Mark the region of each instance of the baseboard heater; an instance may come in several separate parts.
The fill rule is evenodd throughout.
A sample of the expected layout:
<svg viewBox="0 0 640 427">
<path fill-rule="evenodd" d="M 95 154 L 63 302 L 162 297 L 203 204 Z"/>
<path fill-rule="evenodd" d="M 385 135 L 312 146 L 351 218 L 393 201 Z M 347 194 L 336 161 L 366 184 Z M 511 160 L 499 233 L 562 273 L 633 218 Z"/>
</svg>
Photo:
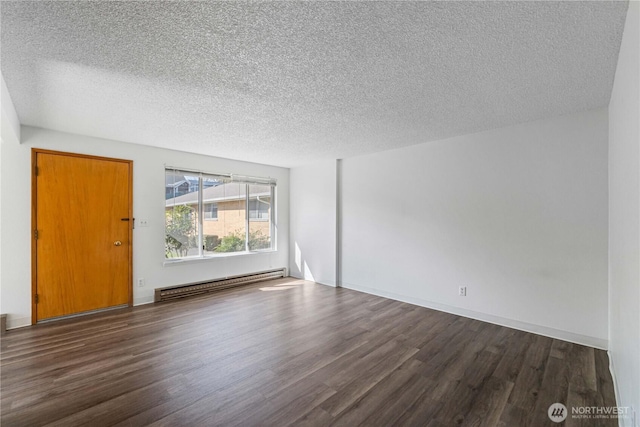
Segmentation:
<svg viewBox="0 0 640 427">
<path fill-rule="evenodd" d="M 286 277 L 286 268 L 278 269 L 216 279 L 204 282 L 185 284 L 155 289 L 154 302 L 159 302 L 212 292 L 245 285 L 262 281 Z"/>
</svg>

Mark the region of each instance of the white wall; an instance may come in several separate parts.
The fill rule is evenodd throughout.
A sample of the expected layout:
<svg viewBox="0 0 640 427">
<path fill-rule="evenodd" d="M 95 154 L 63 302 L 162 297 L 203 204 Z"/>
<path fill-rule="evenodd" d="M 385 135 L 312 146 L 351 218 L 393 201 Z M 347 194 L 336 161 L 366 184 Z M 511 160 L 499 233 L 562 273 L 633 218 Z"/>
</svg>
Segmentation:
<svg viewBox="0 0 640 427">
<path fill-rule="evenodd" d="M 22 127 L 22 144 L 3 144 L 1 163 L 2 225 L 2 240 L 1 245 L 2 261 L 1 272 L 2 298 L 0 310 L 8 315 L 8 327 L 16 327 L 30 324 L 31 318 L 30 202 L 31 194 L 31 147 L 134 160 L 134 218 L 149 220 L 150 227 L 145 228 L 135 227 L 133 239 L 134 257 L 133 268 L 134 280 L 142 276 L 146 281 L 146 287 L 134 287 L 134 304 L 152 302 L 154 288 L 186 283 L 275 268 L 288 267 L 289 170 L 287 169 L 204 156 L 169 150 L 26 127 Z M 208 260 L 163 266 L 164 254 L 164 165 L 168 165 L 222 173 L 233 173 L 256 176 L 273 177 L 277 179 L 277 234 L 278 250 L 274 252 L 227 256 Z"/>
<path fill-rule="evenodd" d="M 2 163 L 2 159 L 5 155 L 7 148 L 18 145 L 20 138 L 20 123 L 7 87 L 1 72 L 0 74 L 0 107 L 1 111 L 0 124 L 1 129 L 0 134 L 0 166 Z M 2 273 L 3 267 L 2 258 L 2 249 L 0 244 L 0 313 L 5 313 L 2 302 L 3 300 Z M 2 174 L 0 174 L 0 224 L 3 224 L 2 219 Z M 0 242 L 4 241 L 2 232 L 4 225 L 0 226 Z"/>
<path fill-rule="evenodd" d="M 290 245 L 290 274 L 295 277 L 313 281 L 332 286 L 336 285 L 336 160 L 325 160 L 314 164 L 290 169 L 290 196 L 291 200 L 290 223 L 291 240 Z"/>
<path fill-rule="evenodd" d="M 640 37 L 639 26 L 640 10 L 639 3 L 631 1 L 629 5 L 609 109 L 609 213 L 610 217 L 609 234 L 609 284 L 610 288 L 609 301 L 610 319 L 609 334 L 612 369 L 616 382 L 618 406 L 631 407 L 640 412 L 640 109 L 639 68 Z M 626 419 L 622 425 L 632 426 L 631 419 Z"/>
<path fill-rule="evenodd" d="M 343 160 L 342 181 L 342 282 L 343 286 L 572 341 L 607 348 L 607 110 L 598 110 L 534 122 Z M 468 297 L 458 297 L 458 286 L 467 286 Z"/>
<path fill-rule="evenodd" d="M 8 142 L 19 142 L 20 138 L 20 123 L 10 95 L 2 74 L 0 72 L 0 78 L 1 90 L 0 94 L 1 112 L 1 140 Z"/>
</svg>

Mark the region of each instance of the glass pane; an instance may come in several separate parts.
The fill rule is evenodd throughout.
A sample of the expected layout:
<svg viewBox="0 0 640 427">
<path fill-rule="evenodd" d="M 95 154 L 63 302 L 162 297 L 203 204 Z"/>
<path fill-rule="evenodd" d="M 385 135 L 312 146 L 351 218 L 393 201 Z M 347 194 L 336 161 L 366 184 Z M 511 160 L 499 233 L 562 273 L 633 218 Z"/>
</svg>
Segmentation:
<svg viewBox="0 0 640 427">
<path fill-rule="evenodd" d="M 166 170 L 165 175 L 165 258 L 179 258 L 199 255 L 198 244 L 198 197 L 199 177 L 180 171 Z"/>
<path fill-rule="evenodd" d="M 217 206 L 217 202 L 213 202 L 209 203 L 204 203 L 204 220 L 216 220 L 217 222 L 218 217 Z"/>
<path fill-rule="evenodd" d="M 245 251 L 246 231 L 246 184 L 220 182 L 208 187 L 203 182 L 203 201 L 204 207 L 203 238 L 204 254 L 213 254 Z"/>
<path fill-rule="evenodd" d="M 257 185 L 249 184 L 249 250 L 262 250 L 271 248 L 271 215 L 272 197 L 271 186 L 267 185 Z"/>
</svg>

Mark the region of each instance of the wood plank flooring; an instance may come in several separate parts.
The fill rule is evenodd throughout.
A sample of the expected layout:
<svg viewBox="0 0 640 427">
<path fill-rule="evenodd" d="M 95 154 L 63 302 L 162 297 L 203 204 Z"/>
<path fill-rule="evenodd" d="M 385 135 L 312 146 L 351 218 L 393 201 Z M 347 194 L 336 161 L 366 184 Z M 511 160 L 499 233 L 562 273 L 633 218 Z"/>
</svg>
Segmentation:
<svg viewBox="0 0 640 427">
<path fill-rule="evenodd" d="M 288 426 L 537 426 L 617 426 L 617 420 L 567 418 L 563 425 L 550 422 L 546 409 L 555 401 L 570 406 L 616 406 L 606 352 L 345 289 L 337 289 L 293 279 L 281 279 L 199 297 L 120 310 L 9 331 L 1 342 L 1 426 Z"/>
</svg>

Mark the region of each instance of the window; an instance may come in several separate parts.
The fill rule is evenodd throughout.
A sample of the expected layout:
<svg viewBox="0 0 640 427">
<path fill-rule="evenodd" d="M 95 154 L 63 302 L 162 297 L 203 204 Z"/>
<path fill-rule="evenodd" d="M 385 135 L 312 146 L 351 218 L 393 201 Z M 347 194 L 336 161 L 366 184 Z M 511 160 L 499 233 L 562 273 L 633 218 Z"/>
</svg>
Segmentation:
<svg viewBox="0 0 640 427">
<path fill-rule="evenodd" d="M 271 250 L 274 248 L 274 211 L 272 202 L 275 198 L 275 180 L 263 178 L 243 177 L 232 175 L 220 175 L 166 168 L 165 173 L 165 257 L 169 259 L 192 258 L 214 256 L 224 253 Z"/>
<path fill-rule="evenodd" d="M 258 196 L 254 199 L 250 198 L 249 205 L 249 218 L 252 220 L 261 220 L 266 221 L 269 219 L 270 203 L 270 195 L 261 195 L 263 196 Z"/>
<path fill-rule="evenodd" d="M 204 206 L 204 219 L 207 220 L 217 220 L 218 218 L 218 206 L 216 202 L 211 202 L 213 203 L 205 203 Z"/>
<path fill-rule="evenodd" d="M 271 202 L 274 193 L 271 190 L 271 186 L 263 185 L 257 185 L 249 184 L 247 189 L 248 195 L 249 213 L 248 217 L 249 231 L 249 250 L 261 250 L 270 248 L 270 236 L 269 232 L 270 228 Z"/>
</svg>

